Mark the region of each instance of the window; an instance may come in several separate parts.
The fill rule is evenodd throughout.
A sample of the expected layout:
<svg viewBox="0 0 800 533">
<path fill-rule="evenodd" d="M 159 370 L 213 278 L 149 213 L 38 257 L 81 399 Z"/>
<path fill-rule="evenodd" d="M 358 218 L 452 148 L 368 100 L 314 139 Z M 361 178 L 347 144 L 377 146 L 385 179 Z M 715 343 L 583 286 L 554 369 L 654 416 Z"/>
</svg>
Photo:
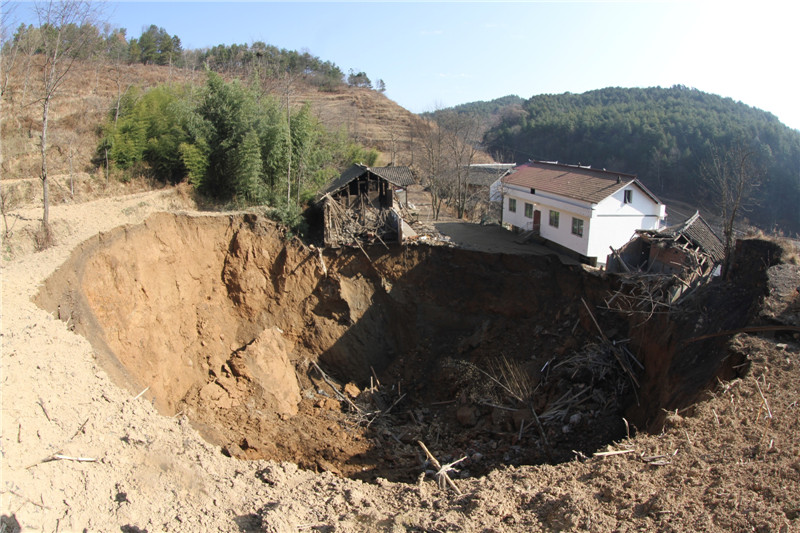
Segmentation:
<svg viewBox="0 0 800 533">
<path fill-rule="evenodd" d="M 508 205 L 508 210 L 511 212 L 516 212 L 516 199 L 512 198 L 509 198 Z"/>
<path fill-rule="evenodd" d="M 549 213 L 549 225 L 553 227 L 558 228 L 559 226 L 559 218 L 560 214 L 558 211 L 550 210 Z"/>
<path fill-rule="evenodd" d="M 531 188 L 530 191 L 531 194 L 534 195 L 536 194 L 536 190 L 535 188 Z"/>
<path fill-rule="evenodd" d="M 583 233 L 584 221 L 581 219 L 573 217 L 572 220 L 572 234 L 582 237 Z"/>
<path fill-rule="evenodd" d="M 532 218 L 533 216 L 533 205 L 528 203 L 525 203 L 524 210 L 524 216 L 527 218 Z"/>
<path fill-rule="evenodd" d="M 632 203 L 632 190 L 624 190 L 624 203 L 627 204 Z"/>
</svg>

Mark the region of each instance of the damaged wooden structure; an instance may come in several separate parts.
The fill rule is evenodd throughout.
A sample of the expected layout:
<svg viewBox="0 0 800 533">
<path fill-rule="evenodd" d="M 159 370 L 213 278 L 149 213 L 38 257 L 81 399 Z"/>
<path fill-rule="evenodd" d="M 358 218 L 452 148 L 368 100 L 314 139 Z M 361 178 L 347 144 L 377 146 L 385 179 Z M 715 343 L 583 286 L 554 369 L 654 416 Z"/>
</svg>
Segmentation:
<svg viewBox="0 0 800 533">
<path fill-rule="evenodd" d="M 322 209 L 324 230 L 323 235 L 324 245 L 333 247 L 371 243 L 377 240 L 384 243 L 391 241 L 402 242 L 414 237 L 415 233 L 400 214 L 406 202 L 406 188 L 416 182 L 410 169 L 402 166 L 370 167 L 355 163 L 319 193 L 317 204 Z"/>
<path fill-rule="evenodd" d="M 724 257 L 724 244 L 697 211 L 693 216 L 681 223 L 658 230 L 637 230 L 634 238 L 618 250 L 613 250 L 607 261 L 606 268 L 608 272 L 630 272 L 636 270 L 649 273 L 680 274 L 688 272 L 703 275 L 718 265 Z"/>
<path fill-rule="evenodd" d="M 697 211 L 693 216 L 681 223 L 658 230 L 637 230 L 634 238 L 618 250 L 612 248 L 606 264 L 606 272 L 622 274 L 621 287 L 606 303 L 607 308 L 629 314 L 642 314 L 646 320 L 656 313 L 667 312 L 679 298 L 686 297 L 699 286 L 706 283 L 719 272 L 719 267 L 724 257 L 724 244 Z"/>
</svg>

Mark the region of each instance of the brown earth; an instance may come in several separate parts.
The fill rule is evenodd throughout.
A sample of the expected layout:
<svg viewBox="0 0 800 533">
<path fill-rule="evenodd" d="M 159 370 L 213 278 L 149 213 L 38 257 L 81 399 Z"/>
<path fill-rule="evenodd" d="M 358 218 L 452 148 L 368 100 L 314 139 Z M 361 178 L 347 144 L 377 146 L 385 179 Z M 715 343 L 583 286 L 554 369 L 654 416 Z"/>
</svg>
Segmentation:
<svg viewBox="0 0 800 533">
<path fill-rule="evenodd" d="M 135 391 L 146 387 L 164 414 L 185 413 L 207 437 L 237 457 L 290 460 L 302 465 L 368 479 L 378 476 L 411 480 L 418 475 L 417 441 L 436 429 L 442 440 L 458 437 L 460 446 L 486 458 L 474 468 L 484 471 L 499 460 L 541 462 L 552 450 L 522 450 L 521 421 L 531 416 L 509 404 L 496 389 L 476 385 L 505 356 L 528 382 L 528 367 L 544 365 L 555 354 L 585 343 L 589 319 L 580 315 L 576 298 L 608 290 L 606 281 L 579 268 L 566 268 L 550 257 L 523 258 L 480 254 L 441 247 L 424 246 L 389 250 L 370 249 L 370 261 L 360 251 L 340 250 L 322 254 L 284 240 L 273 224 L 253 216 L 162 216 L 150 217 L 142 226 L 112 231 L 84 244 L 45 286 L 37 302 L 55 312 L 107 354 L 108 362 Z M 599 391 L 581 409 L 590 415 L 581 425 L 596 425 L 605 429 L 570 440 L 569 447 L 590 451 L 619 434 L 621 423 L 598 423 L 621 409 L 618 400 L 600 397 Z M 329 386 L 308 365 L 313 359 L 344 383 L 352 382 L 354 401 L 363 403 L 364 415 L 347 417 Z M 538 411 L 545 411 L 547 396 L 560 397 L 568 388 L 555 377 L 550 384 L 542 383 Z M 519 433 L 511 448 L 498 445 L 497 438 Z M 626 388 L 612 372 L 605 386 Z M 373 376 L 383 384 L 376 391 L 366 391 Z M 566 344 L 557 333 L 572 328 Z M 391 405 L 394 417 L 377 416 Z"/>
<path fill-rule="evenodd" d="M 320 252 L 281 239 L 274 226 L 253 215 L 148 214 L 186 206 L 187 197 L 165 191 L 53 208 L 58 247 L 36 254 L 24 242 L 39 210 L 17 210 L 18 230 L 3 242 L 2 521 L 11 530 L 192 531 L 210 527 L 223 531 L 366 531 L 498 531 L 611 530 L 800 531 L 800 432 L 798 426 L 798 338 L 739 335 L 686 343 L 698 335 L 755 324 L 796 323 L 798 311 L 798 266 L 780 263 L 786 252 L 775 244 L 758 241 L 743 246 L 738 279 L 699 294 L 679 312 L 641 325 L 600 309 L 614 278 L 539 256 L 521 257 L 425 246 L 385 250 Z M 609 338 L 624 340 L 643 365 L 638 406 L 628 379 L 602 349 L 580 296 L 586 299 Z M 416 439 L 422 439 L 443 462 L 469 455 L 454 474 L 462 496 L 442 490 L 428 477 Z M 543 420 L 545 438 L 531 423 L 530 413 L 510 392 L 532 387 L 535 411 L 557 415 Z M 362 412 L 354 412 L 307 361 L 315 361 Z M 593 397 L 561 413 L 557 399 L 586 389 Z M 591 456 L 604 445 L 623 454 Z M 225 454 L 241 457 L 268 457 L 279 462 L 225 458 Z M 371 365 L 380 381 L 370 393 Z M 541 464 L 549 453 L 560 464 Z M 33 297 L 54 314 L 35 307 Z"/>
<path fill-rule="evenodd" d="M 51 104 L 48 134 L 48 168 L 52 203 L 67 203 L 120 194 L 120 188 L 91 163 L 98 143 L 98 129 L 113 108 L 119 95 L 134 86 L 145 90 L 166 82 L 201 86 L 206 80 L 203 72 L 152 65 L 126 65 L 116 66 L 101 62 L 77 62 Z M 323 92 L 312 86 L 299 83 L 294 87 L 292 106 L 310 105 L 315 116 L 331 131 L 343 130 L 358 143 L 380 150 L 379 164 L 412 165 L 414 158 L 413 130 L 418 127 L 422 119 L 397 104 L 378 91 L 344 86 L 333 92 Z M 0 184 L 7 209 L 15 209 L 41 199 L 40 166 L 41 107 L 38 103 L 40 78 L 35 61 L 29 64 L 19 57 L 10 72 L 9 84 L 3 96 L 0 130 L 2 157 L 0 161 Z M 481 152 L 475 162 L 492 162 L 491 158 Z"/>
</svg>

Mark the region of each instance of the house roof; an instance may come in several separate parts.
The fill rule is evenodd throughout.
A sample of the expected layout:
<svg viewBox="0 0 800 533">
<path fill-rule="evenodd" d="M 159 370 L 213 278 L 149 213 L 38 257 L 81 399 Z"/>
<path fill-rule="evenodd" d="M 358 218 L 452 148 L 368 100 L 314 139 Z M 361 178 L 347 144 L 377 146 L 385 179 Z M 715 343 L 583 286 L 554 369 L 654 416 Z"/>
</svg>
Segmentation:
<svg viewBox="0 0 800 533">
<path fill-rule="evenodd" d="M 574 199 L 596 204 L 628 185 L 634 184 L 644 192 L 656 203 L 661 202 L 640 183 L 635 175 L 590 168 L 581 166 L 567 165 L 549 162 L 533 161 L 519 167 L 511 174 L 502 179 L 503 183 L 547 192 Z"/>
<path fill-rule="evenodd" d="M 484 165 L 471 165 L 460 168 L 463 177 L 468 185 L 475 186 L 490 186 L 496 181 L 509 173 L 514 166 L 513 164 L 494 164 L 492 165 L 486 164 Z M 442 176 L 450 181 L 455 181 L 458 175 L 455 169 L 451 169 Z"/>
<path fill-rule="evenodd" d="M 469 185 L 480 186 L 489 186 L 499 179 L 511 172 L 512 165 L 471 165 L 468 170 L 467 178 L 467 182 Z"/>
<path fill-rule="evenodd" d="M 410 168 L 405 166 L 387 166 L 385 167 L 369 168 L 373 173 L 385 179 L 394 185 L 400 187 L 406 187 L 415 183 L 415 180 L 412 172 Z"/>
<path fill-rule="evenodd" d="M 724 246 L 722 242 L 713 230 L 701 216 L 698 211 L 692 217 L 681 223 L 666 227 L 658 232 L 659 235 L 675 238 L 683 236 L 704 252 L 711 256 L 714 261 L 721 261 L 724 257 Z"/>
<path fill-rule="evenodd" d="M 369 172 L 381 178 L 398 187 L 406 187 L 416 182 L 410 169 L 404 166 L 370 167 L 359 164 L 353 164 L 348 168 L 338 177 L 331 181 L 325 188 L 320 191 L 319 196 L 335 192 L 343 188 L 352 181 Z"/>
</svg>

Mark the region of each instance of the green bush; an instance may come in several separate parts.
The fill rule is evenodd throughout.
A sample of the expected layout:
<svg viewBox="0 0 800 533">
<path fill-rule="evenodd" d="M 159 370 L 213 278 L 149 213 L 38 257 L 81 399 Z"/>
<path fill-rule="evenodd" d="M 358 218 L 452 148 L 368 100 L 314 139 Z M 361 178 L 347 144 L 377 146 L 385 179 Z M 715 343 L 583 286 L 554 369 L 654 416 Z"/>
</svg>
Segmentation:
<svg viewBox="0 0 800 533">
<path fill-rule="evenodd" d="M 277 207 L 267 210 L 266 215 L 287 229 L 287 240 L 295 236 L 302 236 L 307 234 L 308 230 L 308 225 L 303 215 L 302 209 L 298 206 L 294 204 L 284 204 Z"/>
<path fill-rule="evenodd" d="M 353 143 L 343 131 L 331 133 L 320 124 L 307 105 L 291 113 L 287 122 L 286 109 L 272 97 L 258 97 L 254 91 L 238 81 L 226 82 L 217 74 L 208 71 L 206 85 L 200 91 L 184 87 L 159 86 L 141 94 L 133 89 L 121 100 L 118 119 L 114 109 L 103 127 L 95 161 L 98 166 L 104 166 L 107 152 L 112 174 L 129 178 L 145 170 L 156 180 L 175 184 L 185 179 L 200 193 L 215 200 L 241 207 L 251 205 L 280 205 L 276 217 L 295 232 L 302 228 L 299 206 L 312 200 L 317 191 L 353 162 L 375 165 L 379 152 Z"/>
</svg>

